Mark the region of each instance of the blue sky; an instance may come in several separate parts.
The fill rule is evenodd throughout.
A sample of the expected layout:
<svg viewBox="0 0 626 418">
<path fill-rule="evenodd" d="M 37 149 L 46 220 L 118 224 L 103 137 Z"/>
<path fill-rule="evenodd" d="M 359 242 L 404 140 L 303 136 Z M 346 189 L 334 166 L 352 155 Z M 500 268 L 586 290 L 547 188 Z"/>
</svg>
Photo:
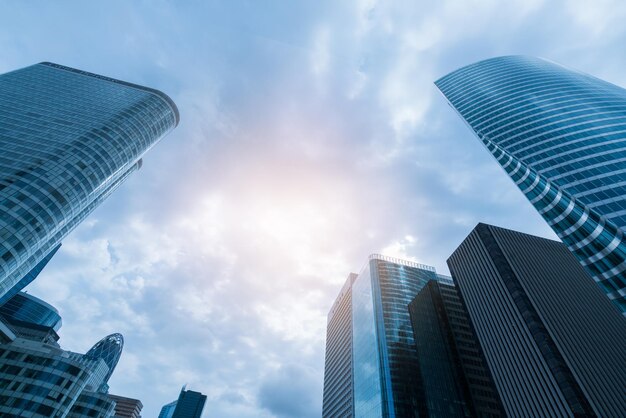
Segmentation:
<svg viewBox="0 0 626 418">
<path fill-rule="evenodd" d="M 448 273 L 444 261 L 479 220 L 547 237 L 554 235 L 439 94 L 432 81 L 458 67 L 488 57 L 510 54 L 538 55 L 626 87 L 625 4 L 613 0 L 581 1 L 373 1 L 189 1 L 25 2 L 15 0 L 0 3 L 0 73 L 42 61 L 51 61 L 160 89 L 171 96 L 181 109 L 181 125 L 145 156 L 143 167 L 65 240 L 63 248 L 29 290 L 58 307 L 64 319 L 60 340 L 64 348 L 83 352 L 107 333 L 122 332 L 126 340 L 125 351 L 110 383 L 111 392 L 143 400 L 145 417 L 156 416 L 162 405 L 175 399 L 183 383 L 208 395 L 205 417 L 319 417 L 321 409 L 326 314 L 349 271 L 358 271 L 372 252 L 414 259 Z"/>
</svg>

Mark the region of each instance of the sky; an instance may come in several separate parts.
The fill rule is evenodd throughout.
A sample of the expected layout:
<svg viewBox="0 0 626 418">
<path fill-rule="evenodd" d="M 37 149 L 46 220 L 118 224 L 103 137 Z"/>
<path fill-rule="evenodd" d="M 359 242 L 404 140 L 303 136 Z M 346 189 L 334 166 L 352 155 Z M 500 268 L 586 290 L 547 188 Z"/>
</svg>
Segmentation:
<svg viewBox="0 0 626 418">
<path fill-rule="evenodd" d="M 575 1 L 516 0 L 402 1 L 353 0 L 279 1 L 77 1 L 31 2 L 7 0 L 0 2 L 0 74 L 45 60 L 156 88 L 170 95 L 180 108 L 181 124 L 144 157 L 144 165 L 64 241 L 63 247 L 28 290 L 57 307 L 63 318 L 60 343 L 64 349 L 84 352 L 107 333 L 120 332 L 125 336 L 124 352 L 110 383 L 110 393 L 142 399 L 144 417 L 156 417 L 162 405 L 174 400 L 183 385 L 208 395 L 204 417 L 241 418 L 319 417 L 321 413 L 326 315 L 350 271 L 358 272 L 372 252 L 414 260 L 448 273 L 445 260 L 479 221 L 551 238 L 553 233 L 439 93 L 432 82 L 454 69 L 491 56 L 520 54 L 540 56 L 626 87 L 626 3 L 617 0 Z"/>
</svg>

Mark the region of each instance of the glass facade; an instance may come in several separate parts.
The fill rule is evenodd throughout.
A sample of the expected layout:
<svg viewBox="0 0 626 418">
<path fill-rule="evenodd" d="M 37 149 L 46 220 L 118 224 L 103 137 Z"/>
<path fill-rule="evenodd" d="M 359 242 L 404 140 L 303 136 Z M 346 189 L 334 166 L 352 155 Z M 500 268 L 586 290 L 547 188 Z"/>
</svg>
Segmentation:
<svg viewBox="0 0 626 418">
<path fill-rule="evenodd" d="M 178 110 L 169 97 L 158 91 L 51 63 L 41 63 L 22 69 L 0 75 L 0 297 L 10 291 L 56 248 L 64 237 L 86 217 L 134 171 L 141 167 L 141 157 L 179 122 Z"/>
<path fill-rule="evenodd" d="M 537 416 L 570 417 L 579 416 L 624 417 L 626 413 L 626 322 L 600 289 L 589 278 L 587 273 L 563 243 L 483 224 L 479 224 L 448 259 L 448 264 L 472 323 L 507 416 Z"/>
<path fill-rule="evenodd" d="M 85 386 L 90 374 L 76 362 L 62 356 L 61 350 L 48 349 L 48 352 L 37 350 L 29 350 L 12 344 L 2 344 L 0 348 L 0 416 L 7 417 L 30 417 L 37 418 L 64 417 L 69 409 Z"/>
<path fill-rule="evenodd" d="M 354 411 L 355 417 L 382 417 L 384 408 L 382 391 L 383 387 L 382 378 L 383 372 L 381 361 L 380 346 L 378 342 L 373 299 L 372 283 L 369 263 L 361 272 L 352 287 L 353 347 L 353 385 Z"/>
<path fill-rule="evenodd" d="M 626 90 L 604 81 L 539 58 L 519 56 L 505 56 L 486 60 L 464 67 L 445 76 L 435 83 L 452 106 L 467 123 L 512 179 L 622 313 L 626 314 L 626 243 L 623 235 L 626 230 Z"/>
<path fill-rule="evenodd" d="M 106 393 L 90 392 L 83 391 L 80 395 L 70 410 L 66 417 L 67 418 L 83 418 L 87 417 L 96 418 L 113 418 L 115 411 L 115 401 L 109 397 Z"/>
<path fill-rule="evenodd" d="M 170 403 L 163 406 L 159 414 L 158 418 L 172 418 L 174 411 L 176 407 L 177 401 L 175 401 Z"/>
<path fill-rule="evenodd" d="M 23 289 L 29 284 L 40 274 L 43 269 L 57 252 L 61 246 L 61 244 L 59 244 L 47 255 L 28 273 L 7 291 L 0 299 L 0 305 L 4 304 L 7 301 Z"/>
<path fill-rule="evenodd" d="M 54 331 L 58 331 L 62 325 L 62 321 L 57 309 L 42 300 L 24 292 L 21 292 L 15 295 L 0 307 L 0 316 L 9 322 L 19 322 L 52 328 Z"/>
<path fill-rule="evenodd" d="M 200 418 L 204 408 L 207 396 L 199 392 L 188 390 L 183 388 L 176 403 L 176 405 L 171 418 Z"/>
<path fill-rule="evenodd" d="M 367 265 L 359 274 L 353 285 L 353 329 L 354 393 L 356 417 L 412 417 L 425 416 L 426 410 L 419 378 L 419 366 L 408 308 L 410 302 L 430 280 L 438 280 L 439 278 L 433 267 L 411 262 L 378 255 L 372 255 Z"/>
<path fill-rule="evenodd" d="M 94 359 L 102 359 L 107 365 L 109 370 L 104 379 L 105 384 L 108 381 L 114 370 L 121 356 L 124 344 L 124 340 L 122 335 L 118 333 L 114 333 L 103 338 L 90 349 L 85 355 L 86 357 Z"/>
</svg>

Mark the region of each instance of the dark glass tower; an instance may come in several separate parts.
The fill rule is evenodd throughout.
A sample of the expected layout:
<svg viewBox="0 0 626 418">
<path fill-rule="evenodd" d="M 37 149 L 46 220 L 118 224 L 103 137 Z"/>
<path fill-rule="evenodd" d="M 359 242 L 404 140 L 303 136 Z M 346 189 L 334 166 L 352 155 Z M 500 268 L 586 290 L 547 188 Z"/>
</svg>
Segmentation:
<svg viewBox="0 0 626 418">
<path fill-rule="evenodd" d="M 177 107 L 168 96 L 156 90 L 50 63 L 41 63 L 22 69 L 0 75 L 0 297 L 10 291 L 14 292 L 27 283 L 29 274 L 57 248 L 62 239 L 86 217 L 134 171 L 141 167 L 141 157 L 179 122 Z"/>
<path fill-rule="evenodd" d="M 489 371 L 465 309 L 455 286 L 434 281 L 430 281 L 409 305 L 409 309 L 419 361 L 422 384 L 429 417 L 489 417 L 493 418 L 505 416 Z"/>
<path fill-rule="evenodd" d="M 419 366 L 408 309 L 408 305 L 429 280 L 446 280 L 445 276 L 438 276 L 433 267 L 373 254 L 352 285 L 353 357 L 353 383 L 354 413 L 356 417 L 413 417 L 424 416 L 426 410 L 419 378 Z"/>
<path fill-rule="evenodd" d="M 180 393 L 178 400 L 163 406 L 159 415 L 159 418 L 200 418 L 202 414 L 207 397 L 201 393 L 189 390 L 183 387 Z"/>
<path fill-rule="evenodd" d="M 462 296 L 507 416 L 527 416 L 578 417 L 589 416 L 626 417 L 626 322 L 597 286 L 589 278 L 587 273 L 562 243 L 480 223 L 448 259 L 449 268 Z"/>
<path fill-rule="evenodd" d="M 466 122 L 507 173 L 618 308 L 626 315 L 626 244 L 624 236 L 626 229 L 626 90 L 604 81 L 538 58 L 518 56 L 507 56 L 485 60 L 454 71 L 435 83 L 453 107 Z"/>
<path fill-rule="evenodd" d="M 0 306 L 0 316 L 6 321 L 16 325 L 23 324 L 27 324 L 52 328 L 54 331 L 58 331 L 62 325 L 62 321 L 57 309 L 42 300 L 24 292 L 20 292 Z"/>
<path fill-rule="evenodd" d="M 354 273 L 350 273 L 343 288 L 333 305 L 328 315 L 327 328 L 323 396 L 323 409 L 322 414 L 323 418 L 342 417 L 346 418 L 354 416 L 353 406 L 352 363 L 353 340 L 352 329 L 352 284 L 358 275 Z"/>
</svg>

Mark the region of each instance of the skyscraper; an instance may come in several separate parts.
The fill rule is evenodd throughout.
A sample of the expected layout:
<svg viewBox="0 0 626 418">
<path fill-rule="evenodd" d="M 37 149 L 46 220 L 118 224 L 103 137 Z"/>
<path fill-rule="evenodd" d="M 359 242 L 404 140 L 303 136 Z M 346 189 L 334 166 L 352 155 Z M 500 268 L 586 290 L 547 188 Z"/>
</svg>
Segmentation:
<svg viewBox="0 0 626 418">
<path fill-rule="evenodd" d="M 172 418 L 174 411 L 176 408 L 177 401 L 174 401 L 167 404 L 162 407 L 160 412 L 158 418 Z"/>
<path fill-rule="evenodd" d="M 429 280 L 450 280 L 445 276 L 438 275 L 433 267 L 379 255 L 371 255 L 367 263 L 358 275 L 351 274 L 329 313 L 324 388 L 324 417 L 338 416 L 347 417 L 418 417 L 425 409 L 419 372 L 419 365 L 412 332 L 408 308 L 409 303 Z"/>
<path fill-rule="evenodd" d="M 541 416 L 564 417 L 585 416 L 622 417 L 626 415 L 626 322 L 602 292 L 589 278 L 587 273 L 562 243 L 480 223 L 448 259 L 448 265 L 466 306 L 507 416 Z"/>
<path fill-rule="evenodd" d="M 115 402 L 115 413 L 113 418 L 141 418 L 141 412 L 143 405 L 141 401 L 137 399 L 129 398 L 116 395 L 109 394 L 108 396 Z"/>
<path fill-rule="evenodd" d="M 452 106 L 467 123 L 520 189 L 618 308 L 626 316 L 626 243 L 623 235 L 626 230 L 626 91 L 610 83 L 538 58 L 519 56 L 505 56 L 486 60 L 458 69 L 435 82 Z"/>
<path fill-rule="evenodd" d="M 51 63 L 42 63 L 0 75 L 0 297 L 10 291 L 15 293 L 28 283 L 41 265 L 58 247 L 62 239 L 85 218 L 134 171 L 141 167 L 141 157 L 179 122 L 179 113 L 173 101 L 160 91 Z"/>
<path fill-rule="evenodd" d="M 159 418 L 200 418 L 204 408 L 207 396 L 199 392 L 188 390 L 187 391 L 185 385 L 181 390 L 178 400 L 163 406 L 159 415 Z"/>
<path fill-rule="evenodd" d="M 493 418 L 505 416 L 489 370 L 484 359 L 479 343 L 474 333 L 466 310 L 454 285 L 430 281 L 413 300 L 409 305 L 409 309 L 420 367 L 420 374 L 429 417 L 489 417 Z"/>
<path fill-rule="evenodd" d="M 350 273 L 344 286 L 328 314 L 326 344 L 324 380 L 323 397 L 323 409 L 322 414 L 323 418 L 340 417 L 350 417 L 354 416 L 353 406 L 352 363 L 353 338 L 352 333 L 352 284 L 358 275 L 354 273 Z"/>
<path fill-rule="evenodd" d="M 105 382 L 107 382 L 115 369 L 119 360 L 120 359 L 124 344 L 124 340 L 122 335 L 118 333 L 114 333 L 105 337 L 95 344 L 84 356 L 94 359 L 103 359 L 108 367 L 108 372 L 104 379 Z"/>
<path fill-rule="evenodd" d="M 55 417 L 81 418 L 86 416 L 102 418 L 108 418 L 113 416 L 116 404 L 115 399 L 108 395 L 108 380 L 121 352 L 121 335 L 113 334 L 103 339 L 93 347 L 87 355 L 63 350 L 58 343 L 59 338 L 56 332 L 61 324 L 61 319 L 56 309 L 45 302 L 31 295 L 19 293 L 0 307 L 0 416 L 15 417 L 29 416 L 34 418 Z"/>
</svg>

